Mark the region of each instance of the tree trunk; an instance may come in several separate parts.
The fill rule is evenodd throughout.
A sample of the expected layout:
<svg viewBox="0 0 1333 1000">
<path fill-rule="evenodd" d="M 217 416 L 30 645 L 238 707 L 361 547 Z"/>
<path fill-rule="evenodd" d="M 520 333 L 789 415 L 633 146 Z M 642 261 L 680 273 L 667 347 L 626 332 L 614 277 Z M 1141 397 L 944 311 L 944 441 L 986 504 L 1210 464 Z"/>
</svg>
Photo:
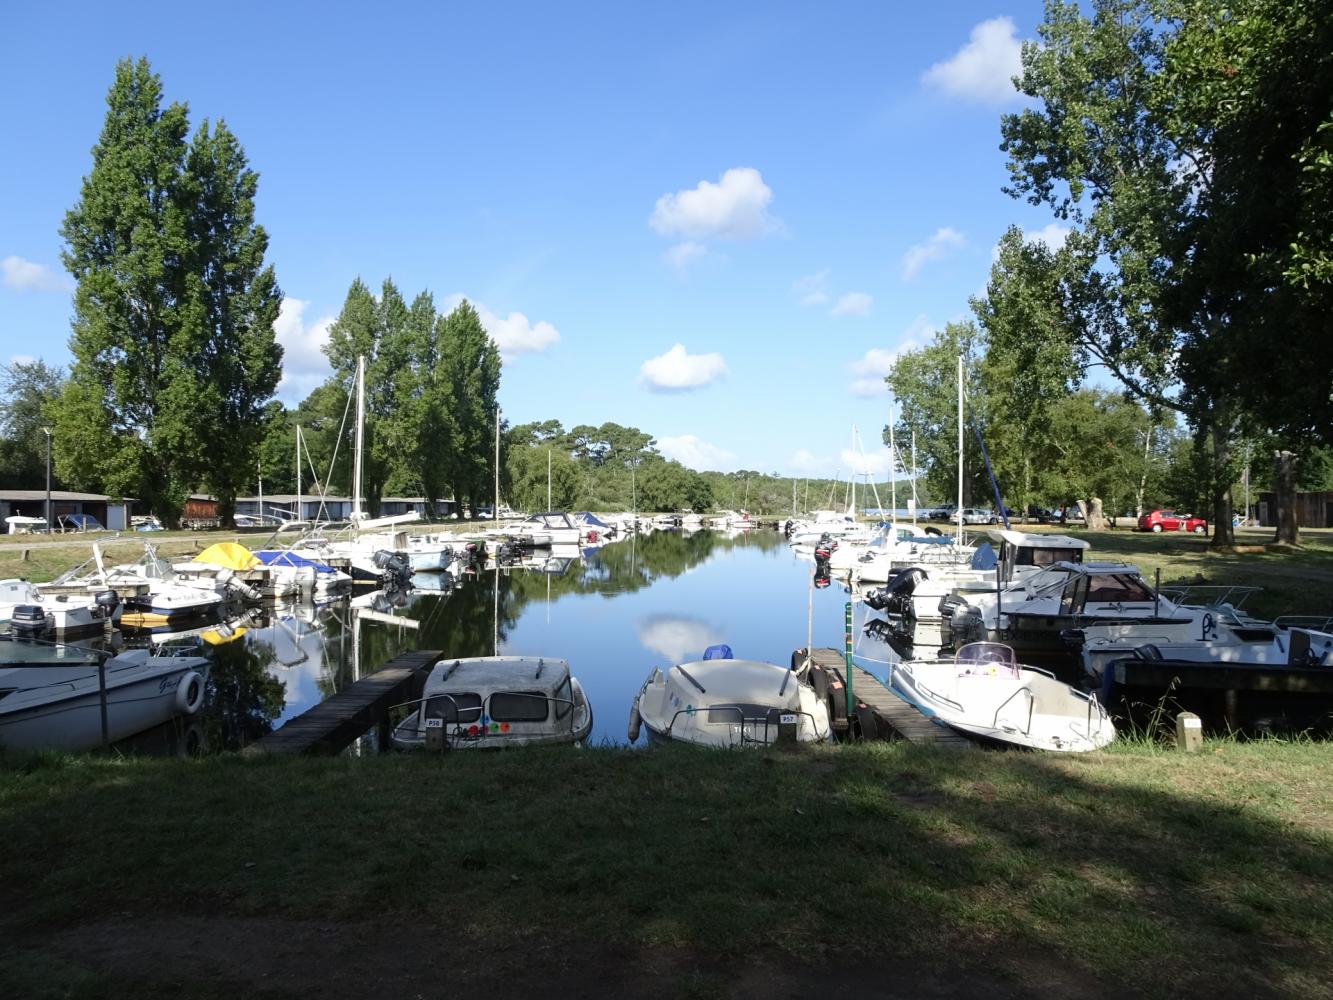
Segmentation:
<svg viewBox="0 0 1333 1000">
<path fill-rule="evenodd" d="M 218 496 L 218 513 L 220 525 L 224 527 L 236 527 L 234 522 L 236 503 L 235 492 L 229 491 Z M 261 525 L 263 512 L 261 508 Z"/>
<path fill-rule="evenodd" d="M 1296 466 L 1297 456 L 1290 451 L 1280 450 L 1275 453 L 1275 464 L 1274 487 L 1276 507 L 1276 528 L 1274 542 L 1295 545 L 1299 543 L 1299 528 L 1296 512 Z"/>
<path fill-rule="evenodd" d="M 1086 525 L 1089 530 L 1103 531 L 1106 527 L 1106 520 L 1104 516 L 1102 498 L 1092 497 L 1085 511 Z"/>
<path fill-rule="evenodd" d="M 1230 430 L 1229 407 L 1225 398 L 1220 393 L 1213 406 L 1211 431 L 1213 447 L 1213 460 L 1212 467 L 1214 507 L 1212 521 L 1212 548 L 1229 548 L 1234 545 L 1233 516 L 1233 503 L 1231 493 L 1230 442 Z"/>
</svg>

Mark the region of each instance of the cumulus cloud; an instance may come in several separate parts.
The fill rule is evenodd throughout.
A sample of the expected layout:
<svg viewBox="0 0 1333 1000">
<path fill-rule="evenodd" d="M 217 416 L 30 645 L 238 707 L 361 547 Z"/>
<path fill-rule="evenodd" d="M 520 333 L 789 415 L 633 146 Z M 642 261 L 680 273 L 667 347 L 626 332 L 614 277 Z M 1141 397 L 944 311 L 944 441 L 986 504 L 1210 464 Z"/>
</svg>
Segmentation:
<svg viewBox="0 0 1333 1000">
<path fill-rule="evenodd" d="M 299 401 L 328 377 L 332 369 L 321 348 L 328 342 L 328 332 L 336 317 L 328 314 L 307 324 L 306 311 L 312 303 L 286 296 L 281 303 L 278 317 L 274 324 L 275 337 L 283 349 L 283 374 L 277 389 L 277 395 L 287 401 Z"/>
<path fill-rule="evenodd" d="M 890 350 L 879 348 L 871 348 L 860 358 L 850 363 L 847 367 L 854 377 L 847 389 L 851 394 L 865 399 L 887 394 L 888 388 L 884 380 L 899 357 L 903 354 L 919 348 L 933 334 L 933 325 L 923 313 L 915 318 L 902 334 L 897 346 Z"/>
<path fill-rule="evenodd" d="M 1052 251 L 1056 251 L 1062 248 L 1065 241 L 1072 230 L 1068 227 L 1062 226 L 1057 223 L 1053 222 L 1038 230 L 1024 232 L 1025 239 L 1038 241 L 1043 243 Z"/>
<path fill-rule="evenodd" d="M 678 343 L 664 354 L 649 359 L 641 365 L 641 382 L 652 391 L 672 392 L 701 388 L 726 375 L 727 367 L 723 357 L 719 352 L 690 355 L 682 344 Z"/>
<path fill-rule="evenodd" d="M 1014 22 L 1008 17 L 998 17 L 978 23 L 972 30 L 969 41 L 950 58 L 932 65 L 921 77 L 924 84 L 951 97 L 989 105 L 1001 105 L 1011 100 L 1018 94 L 1011 79 L 1021 73 L 1021 40 L 1017 38 Z"/>
<path fill-rule="evenodd" d="M 763 180 L 759 170 L 743 167 L 726 170 L 717 183 L 702 180 L 695 188 L 662 195 L 657 201 L 649 221 L 653 229 L 666 236 L 680 236 L 693 240 L 714 238 L 735 240 L 750 239 L 777 231 L 781 223 L 769 214 L 768 208 L 774 194 Z"/>
<path fill-rule="evenodd" d="M 636 627 L 639 640 L 645 648 L 664 657 L 673 664 L 699 659 L 708 646 L 722 642 L 724 637 L 718 628 L 700 619 L 682 616 L 655 615 L 640 620 Z"/>
<path fill-rule="evenodd" d="M 72 282 L 64 275 L 42 264 L 30 261 L 15 255 L 11 255 L 0 260 L 0 284 L 16 291 L 62 292 L 70 290 L 73 286 Z"/>
<path fill-rule="evenodd" d="M 966 244 L 966 240 L 963 234 L 948 226 L 939 228 L 928 240 L 911 247 L 903 257 L 903 280 L 915 280 L 925 263 L 943 258 Z"/>
<path fill-rule="evenodd" d="M 724 449 L 704 441 L 693 435 L 657 438 L 657 448 L 669 459 L 674 459 L 686 467 L 699 471 L 728 471 L 735 466 L 735 456 Z"/>
<path fill-rule="evenodd" d="M 830 311 L 830 315 L 837 317 L 851 315 L 864 316 L 869 314 L 873 301 L 872 296 L 866 293 L 858 292 L 852 292 L 841 295 Z"/>
<path fill-rule="evenodd" d="M 840 461 L 843 468 L 850 469 L 853 476 L 863 476 L 868 474 L 878 479 L 888 478 L 891 463 L 889 450 L 886 445 L 867 452 L 845 448 L 840 452 Z"/>
<path fill-rule="evenodd" d="M 560 341 L 560 334 L 553 325 L 545 321 L 532 322 L 521 312 L 510 312 L 508 316 L 501 317 L 478 305 L 479 318 L 494 342 L 503 360 L 507 362 L 520 355 L 542 352 Z"/>
<path fill-rule="evenodd" d="M 694 262 L 707 255 L 708 251 L 704 245 L 693 241 L 685 241 L 674 245 L 664 253 L 664 260 L 675 269 L 683 272 Z"/>
<path fill-rule="evenodd" d="M 830 272 L 827 268 L 816 273 L 799 278 L 793 285 L 793 289 L 801 306 L 816 306 L 826 304 L 829 300 L 829 294 L 827 290 L 827 280 Z"/>
<path fill-rule="evenodd" d="M 476 311 L 483 327 L 492 339 L 504 362 L 508 362 L 524 354 L 539 353 L 560 342 L 561 337 L 557 329 L 548 321 L 531 322 L 525 313 L 514 311 L 503 317 L 492 311 L 483 304 L 460 293 L 454 293 L 444 300 L 443 312 L 451 311 L 464 301 L 468 301 Z"/>
</svg>

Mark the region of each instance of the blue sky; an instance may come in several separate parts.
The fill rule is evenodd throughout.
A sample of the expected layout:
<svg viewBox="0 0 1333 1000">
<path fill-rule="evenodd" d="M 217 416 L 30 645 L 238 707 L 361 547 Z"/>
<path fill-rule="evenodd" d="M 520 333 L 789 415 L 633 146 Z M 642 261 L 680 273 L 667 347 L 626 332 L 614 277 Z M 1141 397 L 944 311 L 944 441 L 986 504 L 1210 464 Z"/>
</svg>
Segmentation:
<svg viewBox="0 0 1333 1000">
<path fill-rule="evenodd" d="M 662 451 L 696 468 L 748 468 L 794 475 L 847 475 L 853 424 L 871 453 L 855 462 L 882 474 L 887 462 L 877 439 L 890 408 L 880 380 L 893 353 L 929 340 L 931 328 L 967 314 L 967 299 L 984 285 L 996 241 L 1011 222 L 1058 239 L 1049 214 L 1005 196 L 998 116 L 1022 106 L 1007 80 L 1042 13 L 1039 0 L 1015 4 L 693 4 L 336 5 L 258 4 L 9 5 L 0 28 L 0 126 L 7 152 L 0 160 L 0 361 L 31 356 L 66 364 L 71 286 L 60 265 L 59 226 L 89 168 L 117 58 L 147 55 L 171 99 L 189 103 L 192 123 L 224 117 L 261 175 L 258 212 L 286 300 L 278 331 L 288 355 L 280 398 L 295 403 L 328 372 L 317 346 L 357 275 L 374 287 L 390 275 L 407 297 L 428 288 L 442 305 L 462 294 L 477 304 L 506 359 L 500 401 L 510 421 L 617 422 L 656 434 Z"/>
</svg>

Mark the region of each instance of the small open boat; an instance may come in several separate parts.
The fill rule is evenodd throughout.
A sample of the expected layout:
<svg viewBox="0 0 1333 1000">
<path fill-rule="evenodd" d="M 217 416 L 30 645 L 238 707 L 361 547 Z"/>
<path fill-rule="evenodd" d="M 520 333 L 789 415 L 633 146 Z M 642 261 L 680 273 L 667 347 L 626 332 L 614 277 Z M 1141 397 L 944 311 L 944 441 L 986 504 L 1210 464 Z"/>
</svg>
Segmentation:
<svg viewBox="0 0 1333 1000">
<path fill-rule="evenodd" d="M 393 729 L 390 738 L 397 749 L 493 748 L 580 742 L 588 737 L 593 723 L 592 708 L 579 681 L 572 676 L 565 660 L 527 656 L 495 656 L 441 660 L 434 665 L 425 683 L 422 699 L 399 707 L 411 709 Z"/>
<path fill-rule="evenodd" d="M 1095 697 L 1072 688 L 1045 671 L 1017 664 L 1013 649 L 1001 643 L 979 642 L 963 646 L 954 659 L 905 661 L 891 666 L 890 687 L 926 715 L 966 736 L 983 741 L 1028 748 L 1082 753 L 1103 747 L 1115 739 L 1115 730 L 1108 714 Z"/>
<path fill-rule="evenodd" d="M 107 736 L 113 742 L 155 726 L 178 714 L 195 714 L 204 700 L 208 662 L 204 657 L 168 654 L 154 655 L 143 649 L 127 650 L 113 655 L 77 646 L 0 638 L 0 747 L 10 750 L 29 751 L 48 749 L 85 750 L 101 744 L 102 698 L 98 662 L 104 660 Z"/>
<path fill-rule="evenodd" d="M 733 658 L 727 645 L 710 646 L 702 660 L 671 666 L 667 671 L 654 667 L 631 707 L 628 735 L 631 743 L 638 740 L 641 726 L 647 729 L 650 739 L 657 741 L 673 740 L 718 747 L 775 743 L 784 735 L 802 743 L 829 739 L 830 727 L 827 707 L 799 672 L 770 663 Z"/>
</svg>

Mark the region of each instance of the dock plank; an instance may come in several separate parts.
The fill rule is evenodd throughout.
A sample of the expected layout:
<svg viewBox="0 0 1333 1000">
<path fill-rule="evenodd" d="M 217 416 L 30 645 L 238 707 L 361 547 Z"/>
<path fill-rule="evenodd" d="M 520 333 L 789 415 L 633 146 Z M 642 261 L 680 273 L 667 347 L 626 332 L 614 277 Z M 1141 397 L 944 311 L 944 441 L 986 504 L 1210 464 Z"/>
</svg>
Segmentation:
<svg viewBox="0 0 1333 1000">
<path fill-rule="evenodd" d="M 854 699 L 868 706 L 882 729 L 910 742 L 935 745 L 953 749 L 973 747 L 972 741 L 922 715 L 918 710 L 887 687 L 875 676 L 860 666 L 853 665 L 852 685 Z M 833 648 L 817 648 L 808 652 L 812 664 L 823 669 L 840 684 L 845 684 L 846 663 L 843 653 Z M 806 650 L 800 648 L 793 657 L 806 657 Z"/>
<path fill-rule="evenodd" d="M 379 669 L 284 724 L 245 749 L 245 753 L 306 754 L 330 754 L 339 752 L 387 717 L 389 708 L 418 696 L 431 665 L 444 656 L 441 651 L 419 650 L 399 655 Z"/>
</svg>

